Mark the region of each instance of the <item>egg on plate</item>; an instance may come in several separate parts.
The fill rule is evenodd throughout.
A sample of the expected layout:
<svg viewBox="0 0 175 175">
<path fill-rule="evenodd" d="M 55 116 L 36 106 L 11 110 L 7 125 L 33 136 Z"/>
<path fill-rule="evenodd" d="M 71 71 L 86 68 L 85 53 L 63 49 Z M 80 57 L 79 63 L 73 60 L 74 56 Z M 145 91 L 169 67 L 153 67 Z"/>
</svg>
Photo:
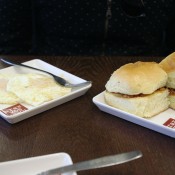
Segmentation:
<svg viewBox="0 0 175 175">
<path fill-rule="evenodd" d="M 29 74 L 18 74 L 12 77 L 12 76 L 5 79 L 0 83 L 0 97 L 3 97 L 0 102 L 1 104 L 6 103 L 7 103 L 4 99 L 9 99 L 7 98 L 6 98 L 4 93 L 12 98 L 10 102 L 12 102 L 16 103 L 20 101 L 21 101 L 28 104 L 33 106 L 37 106 L 41 104 L 65 95 L 71 92 L 71 88 L 67 88 L 62 86 L 55 82 L 53 78 L 49 76 L 42 74 L 31 73 Z M 10 103 L 8 101 L 8 104 L 12 104 Z"/>
<path fill-rule="evenodd" d="M 14 93 L 10 92 L 9 92 L 6 90 L 7 84 L 9 80 L 11 77 L 12 76 L 1 74 L 0 75 L 0 104 L 15 104 L 20 102 L 20 100 Z"/>
</svg>

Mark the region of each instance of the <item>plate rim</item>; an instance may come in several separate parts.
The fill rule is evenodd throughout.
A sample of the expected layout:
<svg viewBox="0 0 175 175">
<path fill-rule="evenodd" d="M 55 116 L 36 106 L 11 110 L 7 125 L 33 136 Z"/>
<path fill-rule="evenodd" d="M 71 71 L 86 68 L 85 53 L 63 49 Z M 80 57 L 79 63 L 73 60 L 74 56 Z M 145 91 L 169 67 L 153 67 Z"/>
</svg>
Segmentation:
<svg viewBox="0 0 175 175">
<path fill-rule="evenodd" d="M 104 94 L 105 90 L 103 91 L 95 96 L 94 96 L 92 100 L 95 105 L 102 111 L 114 116 L 125 120 L 136 124 L 144 127 L 155 131 L 166 135 L 171 137 L 175 138 L 175 129 L 159 124 L 151 121 L 151 120 L 141 117 L 138 116 L 127 112 L 116 108 L 108 105 L 107 103 L 102 102 L 97 99 L 100 97 L 102 97 L 104 100 Z M 119 113 L 119 115 L 115 115 L 108 112 L 104 109 L 99 108 L 101 107 L 106 108 L 115 112 Z M 133 118 L 135 118 L 133 119 L 139 122 L 134 122 L 131 120 L 129 120 Z M 147 124 L 140 124 L 139 121 L 140 121 Z M 125 115 L 125 117 L 118 116 L 122 114 L 123 115 Z M 163 131 L 158 130 L 160 129 L 163 129 Z M 151 125 L 151 127 L 149 126 L 147 125 Z M 156 127 L 156 128 L 152 128 L 152 127 Z M 125 118 L 129 117 L 128 118 L 128 119 Z M 156 129 L 157 127 L 159 129 Z M 165 131 L 167 132 L 162 132 Z"/>
<path fill-rule="evenodd" d="M 37 156 L 29 157 L 25 158 L 17 159 L 1 162 L 0 163 L 0 171 L 1 173 L 1 168 L 5 168 L 11 166 L 19 165 L 24 163 L 24 164 L 28 163 L 32 165 L 32 161 L 38 161 L 36 162 L 43 161 L 45 159 L 46 162 L 46 159 L 58 158 L 61 157 L 67 160 L 67 163 L 62 166 L 64 166 L 73 164 L 72 158 L 71 157 L 68 153 L 64 152 L 60 152 L 58 153 L 54 153 L 48 154 Z M 68 173 L 72 175 L 77 175 L 77 173 L 75 172 L 71 172 L 73 173 Z M 38 172 L 43 171 L 41 170 L 37 170 Z M 38 173 L 37 171 L 36 173 Z"/>
<path fill-rule="evenodd" d="M 42 112 L 46 111 L 47 110 L 42 110 L 41 109 L 49 106 L 54 105 L 53 107 L 49 107 L 49 109 L 50 109 L 54 107 L 58 106 L 74 99 L 77 98 L 82 95 L 86 93 L 92 86 L 92 84 L 89 84 L 89 85 L 75 89 L 73 89 L 75 90 L 70 92 L 72 93 L 66 94 L 66 95 L 52 100 L 44 103 L 40 105 L 27 110 L 20 113 L 15 114 L 10 116 L 6 115 L 0 110 L 0 117 L 2 118 L 8 122 L 12 124 L 17 123 L 21 121 L 31 117 Z M 72 76 L 72 78 L 75 78 L 79 81 L 86 81 L 86 80 L 79 77 L 55 66 L 46 62 L 41 59 L 31 59 L 33 60 L 26 61 L 21 64 L 24 64 L 29 65 L 33 63 L 37 63 L 37 64 L 41 63 L 51 67 L 58 71 L 60 71 L 66 74 L 68 75 L 66 76 Z M 6 71 L 8 71 L 8 69 L 11 69 L 15 66 L 10 66 L 2 69 L 0 69 L 0 73 L 5 70 Z M 61 103 L 57 105 L 55 104 L 60 102 L 60 101 L 64 101 L 64 99 L 69 99 L 65 101 L 67 102 L 62 102 Z M 27 116 L 23 119 L 22 116 L 25 115 Z M 42 111 L 40 112 L 36 112 L 36 110 L 38 110 Z M 19 103 L 22 105 L 23 105 L 23 103 Z M 10 105 L 8 106 L 12 106 L 14 105 Z M 34 115 L 32 114 L 30 113 L 34 113 Z"/>
</svg>

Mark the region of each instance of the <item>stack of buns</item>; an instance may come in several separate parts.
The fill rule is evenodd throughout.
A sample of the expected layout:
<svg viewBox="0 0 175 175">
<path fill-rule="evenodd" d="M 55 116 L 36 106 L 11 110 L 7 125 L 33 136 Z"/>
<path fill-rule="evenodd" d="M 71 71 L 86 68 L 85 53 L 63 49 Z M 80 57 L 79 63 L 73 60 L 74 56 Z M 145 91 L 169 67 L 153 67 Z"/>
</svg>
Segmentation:
<svg viewBox="0 0 175 175">
<path fill-rule="evenodd" d="M 109 105 L 138 116 L 148 118 L 160 113 L 161 112 L 166 110 L 169 106 L 169 101 L 168 97 L 169 95 L 169 91 L 166 87 L 167 79 L 168 81 L 168 76 L 165 70 L 161 68 L 159 64 L 155 62 L 143 62 L 139 61 L 134 63 L 125 64 L 114 72 L 106 84 L 106 90 L 104 96 L 106 101 Z"/>
</svg>

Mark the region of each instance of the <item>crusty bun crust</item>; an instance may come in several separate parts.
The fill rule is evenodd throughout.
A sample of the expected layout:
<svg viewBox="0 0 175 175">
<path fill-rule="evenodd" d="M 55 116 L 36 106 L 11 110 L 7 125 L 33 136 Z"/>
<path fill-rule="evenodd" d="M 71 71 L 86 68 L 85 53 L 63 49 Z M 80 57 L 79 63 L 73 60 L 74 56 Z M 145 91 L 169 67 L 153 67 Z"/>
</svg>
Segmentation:
<svg viewBox="0 0 175 175">
<path fill-rule="evenodd" d="M 150 94 L 157 90 L 158 89 L 165 86 L 166 84 L 167 78 L 167 74 L 160 66 L 160 65 L 154 62 L 142 62 L 138 61 L 140 62 L 126 64 L 115 71 L 111 76 L 105 87 L 106 87 L 107 91 L 112 92 L 120 93 L 129 95 L 146 94 Z"/>
<path fill-rule="evenodd" d="M 147 118 L 152 117 L 157 114 L 167 109 L 168 109 L 169 105 L 168 95 L 169 93 L 168 89 L 164 88 L 162 88 L 149 95 L 145 95 L 129 96 L 124 95 L 115 93 L 111 93 L 107 91 L 104 92 L 105 102 L 111 106 L 112 106 L 121 110 L 123 110 L 132 114 L 134 114 L 138 116 Z"/>
<path fill-rule="evenodd" d="M 168 75 L 168 78 L 166 86 L 170 88 L 174 88 L 175 90 L 175 52 L 173 52 L 173 53 L 169 55 L 158 64 L 167 72 Z"/>
</svg>

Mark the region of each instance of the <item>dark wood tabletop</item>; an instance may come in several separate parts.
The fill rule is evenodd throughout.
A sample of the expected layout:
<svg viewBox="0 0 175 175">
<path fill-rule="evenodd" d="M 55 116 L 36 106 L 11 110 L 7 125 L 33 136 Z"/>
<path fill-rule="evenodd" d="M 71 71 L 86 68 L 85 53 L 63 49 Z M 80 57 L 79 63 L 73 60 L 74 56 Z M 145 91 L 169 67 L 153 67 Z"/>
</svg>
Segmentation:
<svg viewBox="0 0 175 175">
<path fill-rule="evenodd" d="M 14 61 L 21 62 L 28 61 L 37 58 L 41 59 L 57 67 L 84 79 L 93 81 L 92 87 L 88 90 L 86 94 L 63 104 L 41 113 L 15 124 L 10 124 L 0 117 L 0 162 L 32 157 L 62 152 L 65 152 L 69 154 L 74 162 L 82 161 L 99 157 L 136 150 L 141 150 L 143 154 L 142 158 L 121 165 L 98 169 L 78 172 L 79 175 L 164 175 L 171 175 L 175 173 L 175 142 L 174 138 L 165 135 L 106 113 L 99 110 L 92 101 L 93 97 L 105 90 L 105 85 L 111 74 L 115 70 L 126 63 L 133 62 L 140 60 L 145 61 L 155 61 L 159 62 L 162 58 L 152 57 L 80 57 L 73 56 L 71 57 L 43 56 L 37 57 L 33 56 L 4 56 L 5 58 L 9 58 Z M 0 68 L 2 69 L 8 66 L 0 62 Z"/>
</svg>

